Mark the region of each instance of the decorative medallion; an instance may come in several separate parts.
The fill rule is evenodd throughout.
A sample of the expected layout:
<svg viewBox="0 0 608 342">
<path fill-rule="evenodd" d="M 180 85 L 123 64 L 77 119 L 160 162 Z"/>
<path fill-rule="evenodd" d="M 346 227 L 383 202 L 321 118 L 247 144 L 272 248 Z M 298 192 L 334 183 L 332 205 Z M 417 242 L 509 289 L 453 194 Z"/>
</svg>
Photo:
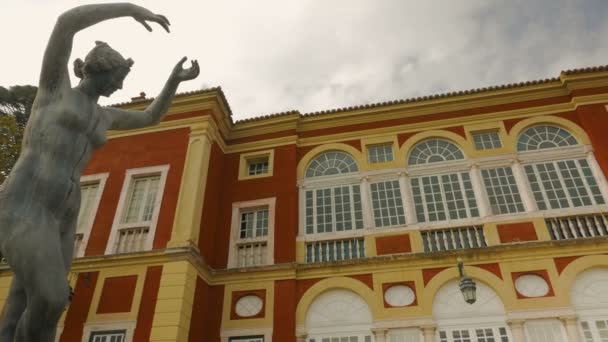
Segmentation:
<svg viewBox="0 0 608 342">
<path fill-rule="evenodd" d="M 415 301 L 416 297 L 414 291 L 410 287 L 403 285 L 396 285 L 392 286 L 385 291 L 384 298 L 386 302 L 393 307 L 402 307 L 411 305 Z"/>
<path fill-rule="evenodd" d="M 541 276 L 530 274 L 519 276 L 515 281 L 515 287 L 518 293 L 526 297 L 541 297 L 546 296 L 549 292 L 549 286 L 545 280 Z"/>
<path fill-rule="evenodd" d="M 248 295 L 241 298 L 236 302 L 235 309 L 236 314 L 241 317 L 251 317 L 256 315 L 260 313 L 263 307 L 263 301 L 260 297 L 253 295 Z"/>
</svg>

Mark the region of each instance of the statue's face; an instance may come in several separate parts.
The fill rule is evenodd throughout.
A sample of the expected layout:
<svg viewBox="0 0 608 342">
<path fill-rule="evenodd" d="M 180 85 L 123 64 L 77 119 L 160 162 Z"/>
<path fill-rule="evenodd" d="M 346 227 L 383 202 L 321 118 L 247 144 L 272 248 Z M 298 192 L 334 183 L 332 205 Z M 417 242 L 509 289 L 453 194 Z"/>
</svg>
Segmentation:
<svg viewBox="0 0 608 342">
<path fill-rule="evenodd" d="M 127 68 L 121 68 L 110 71 L 98 76 L 96 80 L 97 86 L 98 91 L 101 96 L 109 97 L 117 90 L 122 89 L 124 80 L 129 71 Z"/>
</svg>

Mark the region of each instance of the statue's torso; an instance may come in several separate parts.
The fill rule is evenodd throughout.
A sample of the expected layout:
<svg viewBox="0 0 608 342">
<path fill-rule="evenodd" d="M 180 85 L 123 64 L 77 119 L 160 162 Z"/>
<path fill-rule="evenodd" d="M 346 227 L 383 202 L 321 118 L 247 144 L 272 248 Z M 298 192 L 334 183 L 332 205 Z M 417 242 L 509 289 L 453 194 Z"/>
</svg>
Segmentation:
<svg viewBox="0 0 608 342">
<path fill-rule="evenodd" d="M 25 202 L 33 201 L 41 204 L 54 213 L 58 217 L 77 215 L 80 199 L 80 177 L 94 150 L 106 144 L 106 132 L 110 123 L 100 107 L 77 90 L 70 89 L 64 93 L 55 95 L 39 94 L 34 105 L 25 133 L 21 155 L 4 185 L 3 195 L 18 196 Z"/>
</svg>

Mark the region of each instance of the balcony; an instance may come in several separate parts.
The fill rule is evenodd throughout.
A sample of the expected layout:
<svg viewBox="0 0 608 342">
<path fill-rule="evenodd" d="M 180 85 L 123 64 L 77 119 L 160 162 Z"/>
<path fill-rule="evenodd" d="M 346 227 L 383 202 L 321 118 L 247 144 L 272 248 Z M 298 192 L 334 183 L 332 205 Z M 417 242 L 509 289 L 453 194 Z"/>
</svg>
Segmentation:
<svg viewBox="0 0 608 342">
<path fill-rule="evenodd" d="M 606 213 L 595 213 L 593 214 L 559 217 L 549 218 L 545 219 L 547 227 L 551 240 L 565 240 L 590 238 L 604 236 L 608 236 L 608 218 Z"/>
<path fill-rule="evenodd" d="M 463 227 L 422 231 L 421 234 L 424 251 L 426 253 L 465 249 L 486 247 L 488 246 L 485 238 L 484 231 L 482 226 L 471 226 L 467 227 Z"/>
<path fill-rule="evenodd" d="M 119 229 L 114 250 L 115 253 L 130 253 L 137 252 L 145 250 L 145 247 L 149 231 L 149 227 L 133 227 L 131 228 L 125 228 Z"/>
<path fill-rule="evenodd" d="M 365 247 L 363 238 L 349 238 L 347 239 L 342 239 L 318 241 L 310 242 L 306 243 L 306 263 L 314 263 L 332 261 L 348 260 L 365 258 Z"/>
<path fill-rule="evenodd" d="M 255 241 L 243 241 L 237 242 L 237 267 L 247 267 L 263 265 L 267 264 L 267 257 L 268 249 L 266 240 L 259 240 Z"/>
</svg>

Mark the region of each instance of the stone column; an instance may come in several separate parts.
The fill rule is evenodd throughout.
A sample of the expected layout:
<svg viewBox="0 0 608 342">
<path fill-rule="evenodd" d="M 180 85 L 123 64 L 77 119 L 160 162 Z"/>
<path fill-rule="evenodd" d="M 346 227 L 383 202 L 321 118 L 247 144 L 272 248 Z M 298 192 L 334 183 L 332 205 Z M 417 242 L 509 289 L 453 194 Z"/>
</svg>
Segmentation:
<svg viewBox="0 0 608 342">
<path fill-rule="evenodd" d="M 480 217 L 485 217 L 491 214 L 489 206 L 487 197 L 483 188 L 483 184 L 481 175 L 478 164 L 472 163 L 470 167 L 470 175 L 472 187 L 476 198 L 477 204 L 479 211 Z"/>
<path fill-rule="evenodd" d="M 363 221 L 365 229 L 374 228 L 373 218 L 373 214 L 371 206 L 371 202 L 369 180 L 367 176 L 361 178 L 360 189 L 362 208 Z"/>
<path fill-rule="evenodd" d="M 526 212 L 532 212 L 537 210 L 536 202 L 534 198 L 532 193 L 527 184 L 527 178 L 525 174 L 524 169 L 519 159 L 516 158 L 512 160 L 511 168 L 517 185 L 517 187 L 520 195 L 525 208 Z"/>
<path fill-rule="evenodd" d="M 508 320 L 507 322 L 510 328 L 511 333 L 513 340 L 513 342 L 526 342 L 526 339 L 524 329 L 524 322 L 526 321 L 519 319 L 511 319 L 513 320 Z"/>
<path fill-rule="evenodd" d="M 150 342 L 187 342 L 191 320 L 191 316 L 197 278 L 197 271 L 188 261 L 175 261 L 163 265 L 163 267 L 153 320 L 150 338 Z"/>
<path fill-rule="evenodd" d="M 565 316 L 558 318 L 561 320 L 565 327 L 569 342 L 579 342 L 578 321 L 578 317 L 574 315 L 570 315 L 572 316 Z"/>
<path fill-rule="evenodd" d="M 408 173 L 404 171 L 404 172 L 399 173 L 399 179 L 400 191 L 403 203 L 405 214 L 406 225 L 412 225 L 417 223 L 417 218 L 414 204 L 410 187 L 410 179 Z"/>
<path fill-rule="evenodd" d="M 436 325 L 427 325 L 419 327 L 422 331 L 424 339 L 424 342 L 435 342 L 435 339 Z"/>
<path fill-rule="evenodd" d="M 206 185 L 212 141 L 211 135 L 216 131 L 208 121 L 191 128 L 187 153 L 184 166 L 175 214 L 171 238 L 166 247 L 172 248 L 179 247 L 193 247 L 198 250 L 198 243 L 200 224 Z"/>
<path fill-rule="evenodd" d="M 374 335 L 374 341 L 377 342 L 386 342 L 386 337 L 387 329 L 383 328 L 374 328 L 373 327 L 372 332 Z"/>
<path fill-rule="evenodd" d="M 588 164 L 604 198 L 608 200 L 608 184 L 606 180 L 606 177 L 596 159 L 592 150 L 587 152 L 587 157 L 586 159 Z"/>
</svg>

